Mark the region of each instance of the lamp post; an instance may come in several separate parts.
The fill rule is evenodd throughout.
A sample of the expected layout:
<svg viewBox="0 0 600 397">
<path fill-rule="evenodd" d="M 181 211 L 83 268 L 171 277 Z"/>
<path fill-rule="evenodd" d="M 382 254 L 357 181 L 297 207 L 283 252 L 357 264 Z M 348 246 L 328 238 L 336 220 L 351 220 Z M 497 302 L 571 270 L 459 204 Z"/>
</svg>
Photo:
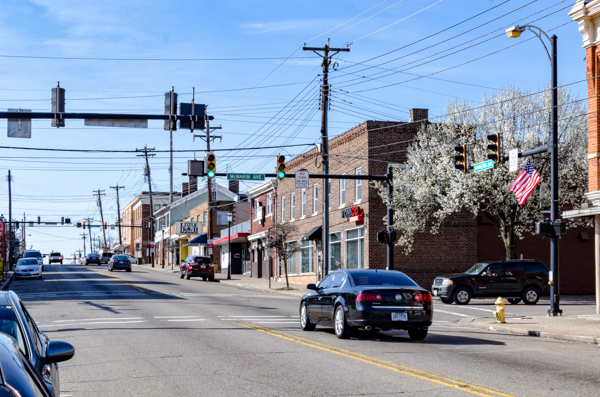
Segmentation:
<svg viewBox="0 0 600 397">
<path fill-rule="evenodd" d="M 553 34 L 550 38 L 542 29 L 533 25 L 527 25 L 515 26 L 506 30 L 507 36 L 511 38 L 517 38 L 526 30 L 532 32 L 540 41 L 544 47 L 551 65 L 551 141 L 548 146 L 551 156 L 551 222 L 555 230 L 552 234 L 551 239 L 551 245 L 550 260 L 551 264 L 550 281 L 550 291 L 551 305 L 548 311 L 548 316 L 556 316 L 563 313 L 559 306 L 560 297 L 559 288 L 558 242 L 557 226 L 561 221 L 557 221 L 558 215 L 558 123 L 557 118 L 558 114 L 557 103 L 557 36 Z M 551 43 L 551 51 L 549 52 L 543 38 L 544 37 Z"/>
<path fill-rule="evenodd" d="M 227 280 L 231 279 L 231 254 L 232 256 L 231 249 L 231 232 L 232 216 L 234 215 L 230 211 L 227 215 L 228 225 L 228 269 Z"/>
</svg>

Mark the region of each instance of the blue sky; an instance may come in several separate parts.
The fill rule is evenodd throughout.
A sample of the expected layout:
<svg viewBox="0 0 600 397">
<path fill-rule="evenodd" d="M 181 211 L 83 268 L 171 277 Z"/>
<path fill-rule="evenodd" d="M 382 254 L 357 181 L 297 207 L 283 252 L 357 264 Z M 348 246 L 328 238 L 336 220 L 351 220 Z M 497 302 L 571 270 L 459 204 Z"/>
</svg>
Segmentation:
<svg viewBox="0 0 600 397">
<path fill-rule="evenodd" d="M 217 152 L 218 172 L 273 172 L 277 152 L 292 157 L 308 148 L 319 139 L 320 113 L 319 109 L 320 58 L 301 49 L 302 45 L 321 46 L 330 38 L 333 47 L 349 46 L 351 52 L 340 54 L 330 75 L 332 90 L 329 132 L 334 136 L 365 120 L 381 119 L 407 121 L 409 108 L 430 108 L 430 120 L 443 115 L 447 102 L 459 99 L 478 103 L 481 97 L 509 85 L 538 92 L 549 82 L 550 66 L 540 42 L 527 32 L 519 39 L 508 39 L 502 32 L 515 24 L 531 23 L 558 37 L 559 81 L 585 98 L 585 53 L 576 23 L 567 16 L 575 0 L 480 0 L 270 1 L 174 1 L 0 0 L 0 109 L 19 108 L 50 112 L 50 91 L 58 81 L 65 90 L 67 112 L 163 113 L 163 95 L 174 86 L 181 102 L 189 102 L 195 86 L 196 103 L 206 103 L 223 138 L 212 146 L 221 149 L 288 145 L 284 148 Z M 13 217 L 54 221 L 65 215 L 75 223 L 87 217 L 100 218 L 93 191 L 102 188 L 105 220 L 113 224 L 117 216 L 115 191 L 109 186 L 122 185 L 121 208 L 147 186 L 143 176 L 143 159 L 132 153 L 92 153 L 33 151 L 0 148 L 0 212 L 8 216 L 7 171 L 13 172 Z M 34 120 L 31 140 L 10 138 L 0 132 L 0 146 L 37 148 L 131 150 L 145 146 L 167 151 L 170 134 L 162 129 L 162 122 L 150 121 L 148 129 L 113 129 L 83 126 L 83 121 L 67 120 L 65 128 L 51 128 L 49 120 Z M 69 255 L 82 246 L 81 230 L 74 227 L 34 227 L 28 229 L 28 245 L 45 252 L 57 250 Z M 168 153 L 161 152 L 151 159 L 153 190 L 169 191 Z M 174 131 L 174 149 L 196 150 L 201 158 L 206 144 L 187 130 Z M 191 153 L 175 153 L 174 188 L 180 190 Z M 6 131 L 6 120 L 0 120 L 0 131 Z"/>
</svg>

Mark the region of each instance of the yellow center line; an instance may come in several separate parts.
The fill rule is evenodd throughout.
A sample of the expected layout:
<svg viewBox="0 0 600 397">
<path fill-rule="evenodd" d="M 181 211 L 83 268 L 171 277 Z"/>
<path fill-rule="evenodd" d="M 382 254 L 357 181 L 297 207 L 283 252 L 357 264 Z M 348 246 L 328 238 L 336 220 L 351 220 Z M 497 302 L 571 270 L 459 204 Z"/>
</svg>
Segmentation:
<svg viewBox="0 0 600 397">
<path fill-rule="evenodd" d="M 141 287 L 126 281 L 114 276 L 107 274 L 102 273 L 96 270 L 89 268 L 85 268 L 86 270 L 94 272 L 98 274 L 115 280 L 129 286 L 139 290 L 142 291 L 152 291 L 146 288 L 142 287 Z"/>
<path fill-rule="evenodd" d="M 475 395 L 488 397 L 492 396 L 513 397 L 513 396 L 481 387 L 469 384 L 448 378 L 429 373 L 412 368 L 396 364 L 358 353 L 338 348 L 278 331 L 248 323 L 242 322 L 234 322 L 247 328 L 253 329 L 284 339 L 322 350 L 383 368 L 407 375 L 415 377 L 442 385 L 458 389 Z"/>
</svg>

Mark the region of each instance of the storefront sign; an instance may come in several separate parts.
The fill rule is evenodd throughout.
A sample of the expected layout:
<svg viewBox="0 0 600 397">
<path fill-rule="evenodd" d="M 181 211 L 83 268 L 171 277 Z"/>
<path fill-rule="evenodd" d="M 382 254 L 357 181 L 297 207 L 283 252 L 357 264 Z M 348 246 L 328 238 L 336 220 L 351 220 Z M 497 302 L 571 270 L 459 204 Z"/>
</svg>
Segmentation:
<svg viewBox="0 0 600 397">
<path fill-rule="evenodd" d="M 341 210 L 341 214 L 342 218 L 349 218 L 350 223 L 351 222 L 356 222 L 363 221 L 364 217 L 364 212 L 361 208 L 357 206 L 353 206 L 353 207 Z"/>
<path fill-rule="evenodd" d="M 201 234 L 202 230 L 202 223 L 198 222 L 175 222 L 175 234 L 188 235 L 197 235 Z"/>
</svg>

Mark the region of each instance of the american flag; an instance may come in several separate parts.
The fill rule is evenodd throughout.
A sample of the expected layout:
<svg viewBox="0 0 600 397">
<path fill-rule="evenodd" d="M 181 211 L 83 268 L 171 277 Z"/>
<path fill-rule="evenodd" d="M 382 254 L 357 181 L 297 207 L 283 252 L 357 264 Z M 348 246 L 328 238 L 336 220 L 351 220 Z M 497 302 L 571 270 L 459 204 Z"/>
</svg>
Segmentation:
<svg viewBox="0 0 600 397">
<path fill-rule="evenodd" d="M 518 202 L 521 207 L 540 180 L 540 178 L 537 172 L 529 160 L 528 161 L 524 168 L 514 181 L 509 188 L 509 190 L 515 193 Z"/>
</svg>

